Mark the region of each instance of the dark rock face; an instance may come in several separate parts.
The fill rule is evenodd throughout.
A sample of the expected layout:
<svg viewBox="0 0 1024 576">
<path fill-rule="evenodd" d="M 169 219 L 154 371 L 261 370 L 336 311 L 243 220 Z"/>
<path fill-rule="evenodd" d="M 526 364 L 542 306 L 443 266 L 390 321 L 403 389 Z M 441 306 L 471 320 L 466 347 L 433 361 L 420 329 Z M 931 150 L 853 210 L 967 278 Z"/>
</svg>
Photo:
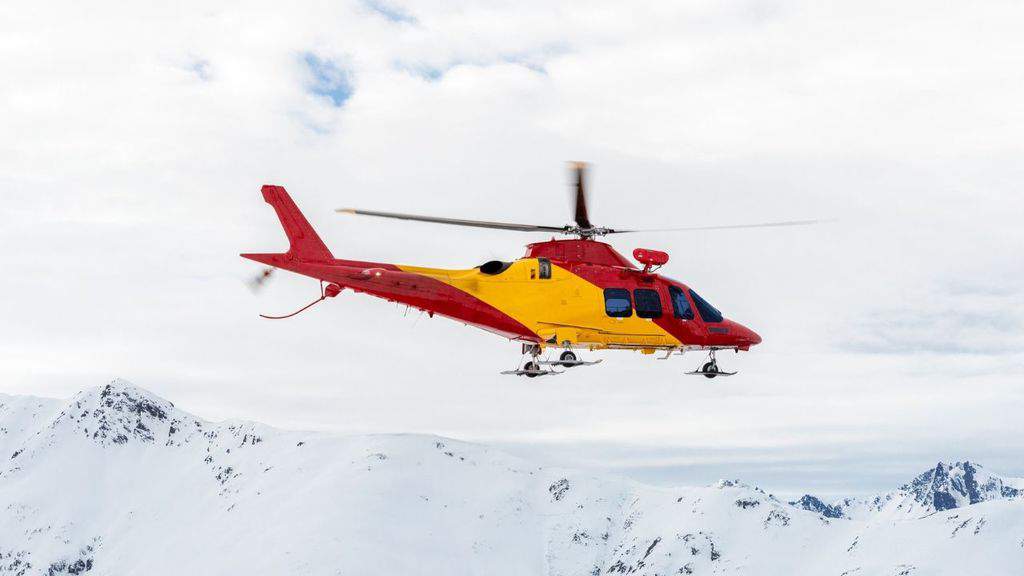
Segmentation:
<svg viewBox="0 0 1024 576">
<path fill-rule="evenodd" d="M 568 479 L 563 478 L 549 486 L 549 491 L 552 495 L 553 501 L 560 501 L 569 490 L 570 486 Z"/>
<path fill-rule="evenodd" d="M 785 527 L 790 525 L 791 517 L 780 509 L 772 509 L 769 513 L 763 523 L 763 527 L 767 530 L 771 526 Z"/>
<path fill-rule="evenodd" d="M 174 406 L 168 403 L 166 408 L 133 387 L 109 384 L 100 391 L 97 405 L 90 410 L 86 402 L 82 416 L 93 419 L 95 425 L 92 436 L 96 440 L 102 441 L 109 438 L 116 444 L 125 444 L 131 438 L 146 442 L 153 442 L 154 436 L 146 422 L 163 421 L 167 419 L 167 411 Z"/>
<path fill-rule="evenodd" d="M 163 420 L 167 418 L 167 412 L 152 400 L 142 395 L 139 391 L 123 386 L 117 387 L 113 384 L 109 384 L 101 391 L 100 396 L 103 406 L 119 411 L 131 412 L 141 416 L 144 412 L 153 418 Z"/>
<path fill-rule="evenodd" d="M 936 511 L 950 510 L 962 505 L 973 504 L 997 498 L 1015 498 L 1021 496 L 1021 490 L 1004 484 L 1001 479 L 978 474 L 980 467 L 968 461 L 951 464 L 939 463 L 933 468 L 921 474 L 910 483 L 900 488 L 910 494 L 914 500 L 923 505 L 930 506 Z"/>
<path fill-rule="evenodd" d="M 799 500 L 788 502 L 792 506 L 817 513 L 828 518 L 843 518 L 844 516 L 841 507 L 826 504 L 818 498 L 809 494 L 802 496 Z"/>
<path fill-rule="evenodd" d="M 18 576 L 38 575 L 43 576 L 81 576 L 91 571 L 94 566 L 94 554 L 101 541 L 100 537 L 93 537 L 92 543 L 78 550 L 77 555 L 73 553 L 68 557 L 58 559 L 51 562 L 45 571 L 33 564 L 31 553 L 25 550 L 15 551 L 5 551 L 0 548 L 0 574 Z"/>
<path fill-rule="evenodd" d="M 734 505 L 740 508 L 745 509 L 752 508 L 756 507 L 760 505 L 760 501 L 753 499 L 746 498 L 737 499 L 734 503 Z"/>
<path fill-rule="evenodd" d="M 957 507 L 956 501 L 950 494 L 943 492 L 937 492 L 933 495 L 932 502 L 935 510 L 940 511 L 953 509 Z"/>
</svg>

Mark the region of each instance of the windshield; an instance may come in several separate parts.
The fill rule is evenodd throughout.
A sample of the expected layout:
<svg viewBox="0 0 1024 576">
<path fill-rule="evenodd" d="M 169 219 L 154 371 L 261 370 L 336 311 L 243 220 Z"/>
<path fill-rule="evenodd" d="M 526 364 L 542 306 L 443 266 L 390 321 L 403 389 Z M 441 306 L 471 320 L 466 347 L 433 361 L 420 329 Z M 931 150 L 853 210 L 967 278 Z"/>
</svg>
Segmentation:
<svg viewBox="0 0 1024 576">
<path fill-rule="evenodd" d="M 694 291 L 690 289 L 690 294 L 699 313 L 704 322 L 713 323 L 722 322 L 723 318 L 722 313 L 701 297 Z"/>
</svg>

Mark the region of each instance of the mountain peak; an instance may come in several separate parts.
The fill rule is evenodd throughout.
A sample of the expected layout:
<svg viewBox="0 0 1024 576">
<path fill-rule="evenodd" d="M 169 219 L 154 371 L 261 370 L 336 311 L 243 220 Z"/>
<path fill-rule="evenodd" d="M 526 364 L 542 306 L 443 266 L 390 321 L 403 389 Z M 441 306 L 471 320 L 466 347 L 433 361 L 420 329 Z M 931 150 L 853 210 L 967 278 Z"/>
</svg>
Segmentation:
<svg viewBox="0 0 1024 576">
<path fill-rule="evenodd" d="M 929 511 L 941 511 L 998 498 L 1015 498 L 1022 494 L 1021 490 L 1014 486 L 1008 484 L 1001 478 L 986 471 L 979 465 L 966 460 L 952 463 L 938 462 L 935 467 L 922 473 L 909 483 L 900 488 Z"/>
<path fill-rule="evenodd" d="M 90 438 L 101 443 L 125 444 L 132 438 L 145 442 L 152 442 L 156 437 L 174 433 L 175 429 L 181 429 L 180 421 L 188 416 L 176 409 L 173 403 L 122 379 L 114 379 L 106 386 L 89 388 L 77 394 L 67 405 L 55 424 L 65 421 L 75 422 L 75 427 L 81 430 Z"/>
<path fill-rule="evenodd" d="M 1016 479 L 1005 479 L 988 471 L 978 464 L 969 460 L 950 462 L 939 462 L 896 490 L 867 499 L 844 499 L 828 504 L 810 494 L 789 503 L 799 508 L 811 511 L 827 517 L 857 518 L 865 514 L 886 510 L 902 515 L 926 515 L 992 500 L 1024 498 L 1024 486 Z"/>
<path fill-rule="evenodd" d="M 825 503 L 817 497 L 809 494 L 806 494 L 797 500 L 789 502 L 790 505 L 809 511 L 815 512 L 827 518 L 840 518 L 844 517 L 842 507 L 838 505 L 830 505 Z"/>
<path fill-rule="evenodd" d="M 969 460 L 949 462 L 938 461 L 931 471 L 938 475 L 954 473 L 958 472 L 963 473 L 973 473 L 984 466 Z"/>
<path fill-rule="evenodd" d="M 158 417 L 157 412 L 169 410 L 175 408 L 173 403 L 161 397 L 122 378 L 115 378 L 104 386 L 96 386 L 83 390 L 73 397 L 71 402 L 86 405 L 103 406 L 113 409 L 132 409 L 148 411 L 153 410 L 154 416 Z"/>
</svg>

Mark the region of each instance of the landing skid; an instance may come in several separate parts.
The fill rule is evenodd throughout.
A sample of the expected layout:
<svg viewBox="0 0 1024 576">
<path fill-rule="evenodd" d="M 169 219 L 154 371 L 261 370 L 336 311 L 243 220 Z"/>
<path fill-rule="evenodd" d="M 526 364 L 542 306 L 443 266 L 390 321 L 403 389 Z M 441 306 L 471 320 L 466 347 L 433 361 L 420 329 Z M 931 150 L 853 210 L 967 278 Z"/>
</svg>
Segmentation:
<svg viewBox="0 0 1024 576">
<path fill-rule="evenodd" d="M 580 360 L 572 350 L 563 351 L 557 360 L 541 360 L 539 357 L 542 351 L 538 345 L 524 344 L 523 349 L 523 354 L 528 354 L 532 357 L 520 369 L 503 371 L 500 374 L 523 376 L 531 378 L 542 376 L 563 374 L 565 370 L 557 371 L 554 367 L 570 368 L 580 366 L 588 366 L 600 363 L 601 359 L 590 361 Z"/>
<path fill-rule="evenodd" d="M 564 373 L 560 371 L 536 369 L 524 369 L 502 371 L 501 375 L 510 375 L 525 376 L 533 378 L 534 377 L 552 375 L 558 375 Z"/>
<path fill-rule="evenodd" d="M 707 372 L 700 370 L 696 370 L 692 371 L 683 373 L 686 375 L 698 375 L 705 376 L 711 378 L 718 376 L 730 376 L 738 374 L 738 372 L 728 372 L 720 371 L 710 372 L 712 371 Z"/>
</svg>

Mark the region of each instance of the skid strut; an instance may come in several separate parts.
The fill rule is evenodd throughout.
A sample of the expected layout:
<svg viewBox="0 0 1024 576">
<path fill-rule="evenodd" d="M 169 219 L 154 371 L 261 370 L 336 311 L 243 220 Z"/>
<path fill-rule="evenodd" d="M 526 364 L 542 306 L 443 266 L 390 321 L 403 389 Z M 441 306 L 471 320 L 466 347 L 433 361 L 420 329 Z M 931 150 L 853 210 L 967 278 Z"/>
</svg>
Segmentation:
<svg viewBox="0 0 1024 576">
<path fill-rule="evenodd" d="M 526 376 L 532 378 L 539 376 L 555 375 L 562 374 L 564 370 L 558 371 L 553 368 L 557 367 L 568 368 L 573 367 L 595 365 L 601 362 L 601 359 L 590 361 L 580 360 L 571 349 L 564 350 L 557 360 L 540 359 L 541 347 L 536 344 L 523 344 L 522 351 L 523 355 L 530 354 L 530 359 L 520 368 L 501 372 L 501 374 L 510 375 Z"/>
<path fill-rule="evenodd" d="M 736 374 L 738 372 L 727 372 L 719 369 L 715 355 L 716 350 L 712 348 L 709 352 L 708 360 L 700 369 L 684 373 L 688 375 L 701 375 L 707 378 L 714 378 L 718 376 L 731 376 Z"/>
</svg>

